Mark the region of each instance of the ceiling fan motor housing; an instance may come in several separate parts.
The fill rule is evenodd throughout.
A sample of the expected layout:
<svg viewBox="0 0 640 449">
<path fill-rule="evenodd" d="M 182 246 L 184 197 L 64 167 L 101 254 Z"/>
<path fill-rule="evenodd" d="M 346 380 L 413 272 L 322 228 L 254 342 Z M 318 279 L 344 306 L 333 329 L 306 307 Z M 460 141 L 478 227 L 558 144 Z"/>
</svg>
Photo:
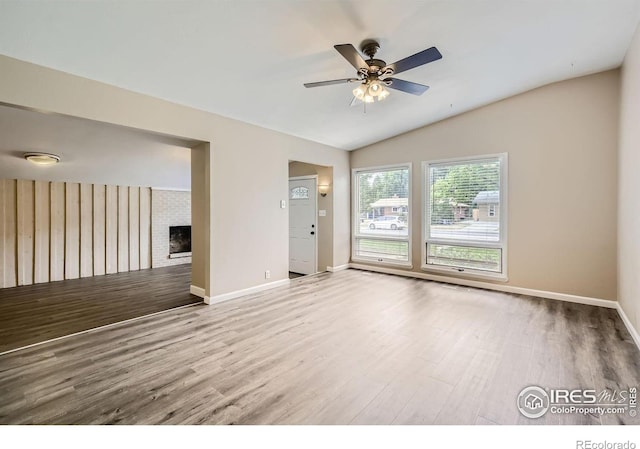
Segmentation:
<svg viewBox="0 0 640 449">
<path fill-rule="evenodd" d="M 362 43 L 361 48 L 362 52 L 366 55 L 371 59 L 373 59 L 378 50 L 379 50 L 380 46 L 378 42 L 371 40 L 367 40 Z"/>
<path fill-rule="evenodd" d="M 365 62 L 369 65 L 369 72 L 372 73 L 377 73 L 381 72 L 384 67 L 386 67 L 386 62 L 382 60 L 378 59 L 370 59 Z"/>
<path fill-rule="evenodd" d="M 368 69 L 369 75 L 374 74 L 381 75 L 383 70 L 387 65 L 385 61 L 375 58 L 375 55 L 380 48 L 380 46 L 378 42 L 371 40 L 367 40 L 361 45 L 361 49 L 364 54 L 370 58 L 366 62 L 369 67 Z"/>
</svg>

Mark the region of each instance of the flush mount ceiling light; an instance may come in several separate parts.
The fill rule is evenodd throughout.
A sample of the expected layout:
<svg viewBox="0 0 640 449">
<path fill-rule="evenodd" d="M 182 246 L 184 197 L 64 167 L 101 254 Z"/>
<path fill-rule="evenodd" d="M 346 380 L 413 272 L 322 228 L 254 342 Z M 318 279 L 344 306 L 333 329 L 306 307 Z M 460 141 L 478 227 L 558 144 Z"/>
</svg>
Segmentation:
<svg viewBox="0 0 640 449">
<path fill-rule="evenodd" d="M 60 161 L 60 157 L 56 155 L 48 153 L 41 153 L 32 152 L 24 154 L 24 158 L 30 162 L 39 165 L 54 165 Z"/>
</svg>

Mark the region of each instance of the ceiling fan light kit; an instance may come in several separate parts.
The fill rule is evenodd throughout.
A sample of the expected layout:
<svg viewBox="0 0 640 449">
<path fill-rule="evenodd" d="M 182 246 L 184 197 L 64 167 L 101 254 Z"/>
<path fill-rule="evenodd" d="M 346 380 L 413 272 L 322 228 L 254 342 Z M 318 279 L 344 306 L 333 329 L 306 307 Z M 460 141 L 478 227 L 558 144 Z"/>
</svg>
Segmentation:
<svg viewBox="0 0 640 449">
<path fill-rule="evenodd" d="M 385 98 L 389 96 L 389 92 L 386 88 L 384 83 L 378 80 L 369 81 L 367 80 L 361 84 L 353 90 L 353 94 L 355 98 L 366 103 L 371 103 L 375 101 L 375 100 L 380 101 L 384 100 Z"/>
<path fill-rule="evenodd" d="M 376 101 L 382 101 L 390 95 L 388 88 L 419 96 L 428 90 L 428 86 L 392 77 L 397 74 L 442 58 L 441 54 L 435 46 L 388 65 L 384 61 L 374 57 L 380 47 L 376 41 L 369 40 L 362 44 L 362 53 L 368 57 L 366 61 L 351 44 L 341 44 L 333 46 L 357 71 L 357 77 L 309 83 L 304 83 L 305 87 L 310 88 L 338 84 L 358 82 L 360 84 L 352 91 L 354 98 L 352 104 L 357 100 L 367 103 L 372 103 Z"/>
</svg>

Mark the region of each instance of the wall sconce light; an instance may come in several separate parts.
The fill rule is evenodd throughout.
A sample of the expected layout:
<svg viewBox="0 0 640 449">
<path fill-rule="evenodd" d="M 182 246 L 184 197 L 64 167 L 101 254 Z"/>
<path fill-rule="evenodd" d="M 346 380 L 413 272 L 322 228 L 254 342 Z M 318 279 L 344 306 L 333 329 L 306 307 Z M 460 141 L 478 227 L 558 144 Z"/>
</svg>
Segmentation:
<svg viewBox="0 0 640 449">
<path fill-rule="evenodd" d="M 326 197 L 327 194 L 329 190 L 329 185 L 325 184 L 322 184 L 318 185 L 318 190 L 320 194 L 322 197 Z"/>
<path fill-rule="evenodd" d="M 60 161 L 60 157 L 56 155 L 48 153 L 38 153 L 33 152 L 29 153 L 25 153 L 24 158 L 28 161 L 33 163 L 37 165 L 54 165 Z"/>
</svg>

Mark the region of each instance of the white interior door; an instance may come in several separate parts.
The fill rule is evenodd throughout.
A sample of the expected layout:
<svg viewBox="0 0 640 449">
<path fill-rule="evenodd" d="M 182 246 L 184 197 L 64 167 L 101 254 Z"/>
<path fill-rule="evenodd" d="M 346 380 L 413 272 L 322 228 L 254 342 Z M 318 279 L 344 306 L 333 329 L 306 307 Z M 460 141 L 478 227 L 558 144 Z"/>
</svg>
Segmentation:
<svg viewBox="0 0 640 449">
<path fill-rule="evenodd" d="M 317 197 L 316 178 L 291 178 L 289 182 L 289 201 L 290 207 L 289 212 L 290 230 L 289 234 L 290 264 L 289 271 L 301 274 L 312 274 L 316 272 L 316 248 L 317 226 L 316 219 Z"/>
</svg>

